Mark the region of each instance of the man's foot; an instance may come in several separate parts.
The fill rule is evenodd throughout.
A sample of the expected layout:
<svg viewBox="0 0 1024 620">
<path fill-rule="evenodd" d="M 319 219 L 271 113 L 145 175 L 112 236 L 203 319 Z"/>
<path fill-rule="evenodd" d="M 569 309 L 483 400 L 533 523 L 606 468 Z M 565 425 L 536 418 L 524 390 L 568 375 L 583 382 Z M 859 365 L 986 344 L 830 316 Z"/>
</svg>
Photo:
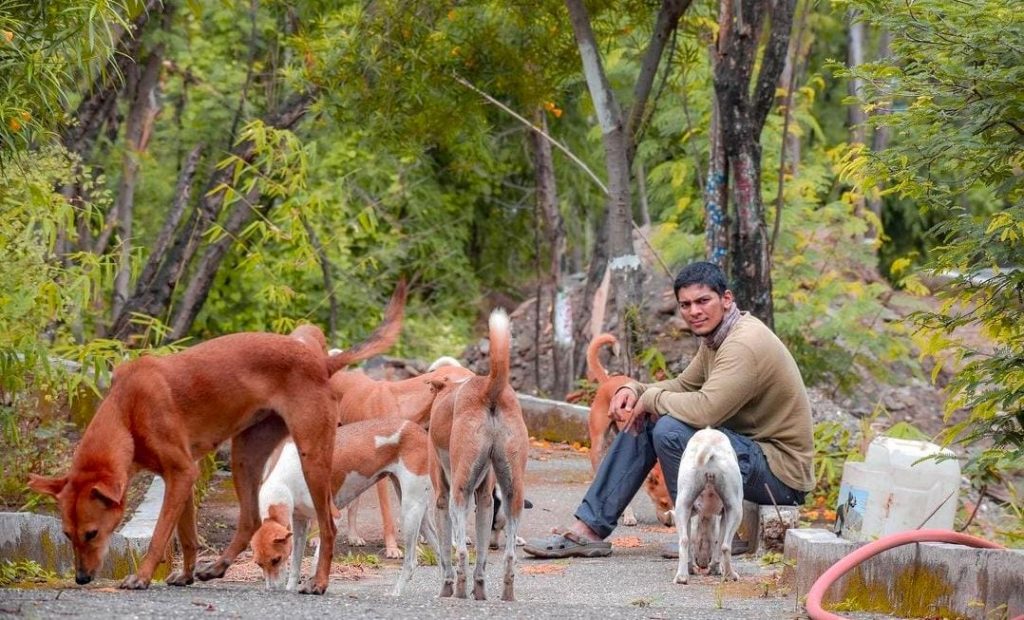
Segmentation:
<svg viewBox="0 0 1024 620">
<path fill-rule="evenodd" d="M 750 547 L 749 542 L 738 537 L 734 537 L 731 546 L 731 553 L 733 557 L 743 555 L 750 552 Z M 679 559 L 679 550 L 677 541 L 663 543 L 661 550 L 661 557 L 668 559 Z"/>
<path fill-rule="evenodd" d="M 610 555 L 612 550 L 609 542 L 601 540 L 591 540 L 572 531 L 557 532 L 547 538 L 528 541 L 523 548 L 526 553 L 536 557 L 550 559 L 574 557 L 604 557 Z"/>
</svg>

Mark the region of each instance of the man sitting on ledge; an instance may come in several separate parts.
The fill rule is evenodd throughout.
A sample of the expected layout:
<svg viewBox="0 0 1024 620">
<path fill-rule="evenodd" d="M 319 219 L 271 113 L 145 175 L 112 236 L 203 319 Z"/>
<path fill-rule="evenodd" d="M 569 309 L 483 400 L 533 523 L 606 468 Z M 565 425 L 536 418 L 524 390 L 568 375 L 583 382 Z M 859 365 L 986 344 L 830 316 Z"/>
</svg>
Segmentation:
<svg viewBox="0 0 1024 620">
<path fill-rule="evenodd" d="M 799 369 L 787 348 L 767 326 L 748 312 L 739 312 L 722 270 L 710 262 L 695 262 L 681 269 L 673 284 L 683 320 L 701 341 L 695 357 L 677 378 L 650 384 L 631 382 L 616 391 L 608 413 L 617 420 L 629 420 L 626 429 L 615 438 L 602 461 L 569 529 L 561 530 L 548 538 L 529 541 L 524 550 L 530 555 L 545 558 L 608 556 L 612 551 L 607 538 L 657 460 L 661 465 L 674 503 L 680 459 L 690 437 L 700 428 L 715 427 L 727 434 L 736 453 L 744 485 L 744 499 L 760 504 L 799 505 L 814 485 L 812 464 L 813 444 L 810 405 Z M 663 551 L 665 557 L 677 557 L 678 549 L 674 542 Z"/>
</svg>

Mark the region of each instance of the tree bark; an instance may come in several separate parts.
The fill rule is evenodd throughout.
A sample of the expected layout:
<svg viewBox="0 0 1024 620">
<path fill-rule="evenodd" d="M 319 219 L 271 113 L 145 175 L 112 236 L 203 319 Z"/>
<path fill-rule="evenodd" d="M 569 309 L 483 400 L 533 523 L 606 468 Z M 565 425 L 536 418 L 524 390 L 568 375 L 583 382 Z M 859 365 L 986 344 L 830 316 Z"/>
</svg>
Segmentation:
<svg viewBox="0 0 1024 620">
<path fill-rule="evenodd" d="M 728 208 L 729 171 L 725 151 L 718 103 L 716 98 L 712 103 L 712 110 L 709 134 L 709 149 L 708 172 L 704 190 L 705 214 L 705 255 L 707 260 L 719 266 L 727 273 L 729 272 L 729 252 L 730 246 L 728 232 L 730 228 Z"/>
<path fill-rule="evenodd" d="M 776 85 L 784 65 L 796 0 L 776 0 L 772 4 L 753 0 L 723 0 L 720 6 L 719 37 L 714 61 L 714 81 L 727 166 L 731 179 L 730 187 L 735 218 L 730 224 L 730 277 L 732 289 L 741 308 L 749 310 L 771 327 L 773 323 L 772 287 L 764 204 L 761 195 L 761 157 L 760 134 L 775 98 Z M 770 10 L 771 17 L 755 87 L 751 95 L 750 90 L 760 39 Z"/>
</svg>

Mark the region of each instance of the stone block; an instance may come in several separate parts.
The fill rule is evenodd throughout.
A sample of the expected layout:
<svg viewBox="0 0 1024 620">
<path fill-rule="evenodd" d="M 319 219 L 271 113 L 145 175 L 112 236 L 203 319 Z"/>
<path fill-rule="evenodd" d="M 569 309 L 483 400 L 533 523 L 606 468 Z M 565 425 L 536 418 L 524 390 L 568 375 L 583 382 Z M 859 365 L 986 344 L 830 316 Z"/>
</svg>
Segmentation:
<svg viewBox="0 0 1024 620">
<path fill-rule="evenodd" d="M 981 620 L 1017 617 L 1024 612 L 1024 551 L 979 549 L 956 545 L 936 543 L 917 543 L 888 550 L 862 563 L 843 576 L 826 592 L 823 602 L 826 607 L 841 606 L 843 610 L 883 613 L 903 617 L 960 617 Z M 799 598 L 803 598 L 821 574 L 839 560 L 864 544 L 843 540 L 824 529 L 790 529 L 786 534 L 784 579 Z"/>
</svg>

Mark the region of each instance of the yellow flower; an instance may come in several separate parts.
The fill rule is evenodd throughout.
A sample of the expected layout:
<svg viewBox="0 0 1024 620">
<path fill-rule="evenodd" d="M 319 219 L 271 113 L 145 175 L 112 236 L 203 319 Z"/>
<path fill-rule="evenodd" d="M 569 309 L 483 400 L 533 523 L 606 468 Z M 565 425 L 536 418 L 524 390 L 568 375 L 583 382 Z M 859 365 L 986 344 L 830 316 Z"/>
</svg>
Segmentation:
<svg viewBox="0 0 1024 620">
<path fill-rule="evenodd" d="M 19 132 L 22 126 L 20 121 L 16 117 L 12 117 L 8 119 L 8 126 L 12 132 Z"/>
<path fill-rule="evenodd" d="M 14 33 L 11 31 L 7 30 L 3 30 L 2 35 L 6 43 L 10 43 L 13 41 L 14 37 Z"/>
</svg>

